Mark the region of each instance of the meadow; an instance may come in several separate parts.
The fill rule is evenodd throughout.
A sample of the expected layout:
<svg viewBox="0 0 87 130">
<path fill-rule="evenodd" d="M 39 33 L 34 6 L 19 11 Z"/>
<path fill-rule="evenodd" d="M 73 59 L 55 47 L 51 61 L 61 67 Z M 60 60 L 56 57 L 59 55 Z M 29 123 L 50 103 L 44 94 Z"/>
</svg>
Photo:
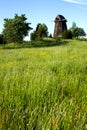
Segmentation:
<svg viewBox="0 0 87 130">
<path fill-rule="evenodd" d="M 27 47 L 23 48 L 13 49 L 4 49 L 0 46 L 0 130 L 87 130 L 87 41 L 71 40 L 73 41 L 68 41 L 68 43 L 64 45 L 48 47 L 27 48 Z"/>
</svg>

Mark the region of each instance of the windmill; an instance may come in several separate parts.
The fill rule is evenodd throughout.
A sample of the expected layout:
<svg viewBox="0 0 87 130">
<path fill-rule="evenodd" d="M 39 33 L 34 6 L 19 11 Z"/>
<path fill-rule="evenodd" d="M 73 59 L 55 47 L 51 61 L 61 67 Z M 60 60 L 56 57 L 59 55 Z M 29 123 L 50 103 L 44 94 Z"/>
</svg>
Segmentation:
<svg viewBox="0 0 87 130">
<path fill-rule="evenodd" d="M 67 20 L 63 17 L 65 16 L 59 15 L 55 18 L 55 22 L 54 20 L 55 24 L 54 31 L 54 37 L 56 37 L 62 33 L 63 32 L 65 31 L 63 30 L 67 30 L 67 23 L 66 25 Z"/>
</svg>

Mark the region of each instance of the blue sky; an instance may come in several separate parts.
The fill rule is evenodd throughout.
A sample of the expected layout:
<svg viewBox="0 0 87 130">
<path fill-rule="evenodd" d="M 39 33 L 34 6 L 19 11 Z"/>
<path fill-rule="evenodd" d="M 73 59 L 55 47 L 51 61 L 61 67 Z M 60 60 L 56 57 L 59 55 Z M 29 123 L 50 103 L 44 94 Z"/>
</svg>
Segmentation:
<svg viewBox="0 0 87 130">
<path fill-rule="evenodd" d="M 75 22 L 78 27 L 82 27 L 85 31 L 87 34 L 87 0 L 1 0 L 0 3 L 0 33 L 2 32 L 3 28 L 4 20 L 2 19 L 7 18 L 13 18 L 16 12 L 18 15 L 25 14 L 27 18 L 28 23 L 29 22 L 31 22 L 31 26 L 34 30 L 35 29 L 38 23 L 45 23 L 47 25 L 49 33 L 53 34 L 54 30 L 54 21 L 55 17 L 59 14 L 63 15 L 67 20 L 67 27 L 69 28 L 71 27 L 73 22 Z"/>
</svg>

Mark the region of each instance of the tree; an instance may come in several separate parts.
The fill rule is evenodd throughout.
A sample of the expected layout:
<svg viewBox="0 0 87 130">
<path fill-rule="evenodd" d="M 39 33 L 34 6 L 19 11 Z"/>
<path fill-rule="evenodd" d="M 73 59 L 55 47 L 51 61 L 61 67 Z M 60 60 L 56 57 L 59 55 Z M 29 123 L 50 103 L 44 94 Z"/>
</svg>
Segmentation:
<svg viewBox="0 0 87 130">
<path fill-rule="evenodd" d="M 74 32 L 77 27 L 75 21 L 74 23 L 73 21 L 72 26 L 70 29 L 72 33 L 72 36 L 75 37 L 75 32 Z"/>
<path fill-rule="evenodd" d="M 82 36 L 86 36 L 86 34 L 83 28 L 80 28 L 78 27 L 74 29 L 73 34 L 74 32 L 74 37 L 77 38 Z"/>
<path fill-rule="evenodd" d="M 48 30 L 47 26 L 43 23 L 44 24 L 38 24 L 36 30 L 37 34 L 42 38 L 43 37 L 47 37 L 48 35 Z"/>
<path fill-rule="evenodd" d="M 36 29 L 32 34 L 31 32 L 31 40 L 36 40 L 40 39 L 44 37 L 47 37 L 48 35 L 48 30 L 47 26 L 43 23 L 44 24 L 38 23 Z"/>
<path fill-rule="evenodd" d="M 23 14 L 20 16 L 19 17 L 16 13 L 15 16 L 13 19 L 4 19 L 4 24 L 3 35 L 7 42 L 11 43 L 12 42 L 22 42 L 24 38 L 24 37 L 28 35 L 28 31 L 30 31 L 32 29 L 29 25 L 31 24 L 26 22 L 27 18 L 26 19 L 25 14 Z"/>
<path fill-rule="evenodd" d="M 74 23 L 73 21 L 72 26 L 70 29 L 74 38 L 77 38 L 82 36 L 86 36 L 86 34 L 83 28 L 77 27 L 75 21 Z"/>
<path fill-rule="evenodd" d="M 73 31 L 76 27 L 77 29 L 76 23 L 74 21 L 72 24 L 71 31 Z"/>
<path fill-rule="evenodd" d="M 38 33 L 37 35 L 36 31 L 35 31 L 31 33 L 30 38 L 32 41 L 38 40 L 39 38 Z"/>
</svg>

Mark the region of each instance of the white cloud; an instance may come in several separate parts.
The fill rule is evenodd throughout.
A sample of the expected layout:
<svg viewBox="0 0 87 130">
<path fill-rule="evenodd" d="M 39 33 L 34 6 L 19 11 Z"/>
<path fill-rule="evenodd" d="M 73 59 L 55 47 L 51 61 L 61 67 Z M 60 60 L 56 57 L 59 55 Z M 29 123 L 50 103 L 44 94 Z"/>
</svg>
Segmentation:
<svg viewBox="0 0 87 130">
<path fill-rule="evenodd" d="M 85 5 L 87 5 L 87 0 L 62 0 L 64 1 L 76 4 Z"/>
</svg>

